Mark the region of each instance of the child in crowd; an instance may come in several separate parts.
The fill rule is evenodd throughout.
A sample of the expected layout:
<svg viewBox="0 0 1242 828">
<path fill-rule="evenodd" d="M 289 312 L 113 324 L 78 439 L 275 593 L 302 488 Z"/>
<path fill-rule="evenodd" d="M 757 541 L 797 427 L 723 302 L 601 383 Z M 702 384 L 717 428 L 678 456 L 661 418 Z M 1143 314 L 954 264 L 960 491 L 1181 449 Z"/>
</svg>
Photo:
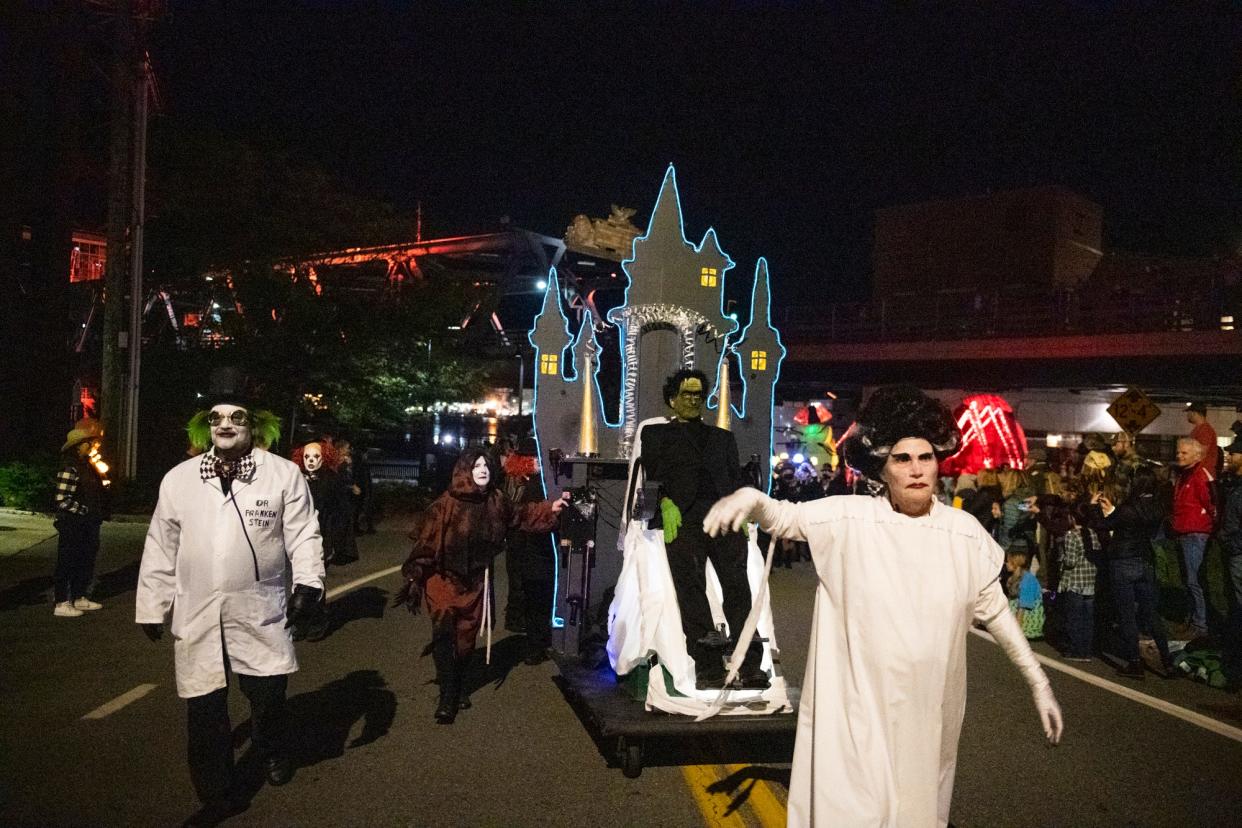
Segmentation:
<svg viewBox="0 0 1242 828">
<path fill-rule="evenodd" d="M 963 508 L 975 515 L 985 529 L 995 537 L 1001 514 L 1000 504 L 1004 499 L 996 470 L 983 469 L 978 472 L 975 483 L 974 494 L 969 497 L 963 496 Z"/>
<path fill-rule="evenodd" d="M 1038 579 L 1029 571 L 1030 556 L 1026 549 L 1009 551 L 1006 556 L 1006 564 L 1010 574 L 1006 583 L 1006 591 L 1010 598 L 1010 605 L 1025 636 L 1029 640 L 1042 638 L 1045 616 L 1041 589 Z"/>
</svg>

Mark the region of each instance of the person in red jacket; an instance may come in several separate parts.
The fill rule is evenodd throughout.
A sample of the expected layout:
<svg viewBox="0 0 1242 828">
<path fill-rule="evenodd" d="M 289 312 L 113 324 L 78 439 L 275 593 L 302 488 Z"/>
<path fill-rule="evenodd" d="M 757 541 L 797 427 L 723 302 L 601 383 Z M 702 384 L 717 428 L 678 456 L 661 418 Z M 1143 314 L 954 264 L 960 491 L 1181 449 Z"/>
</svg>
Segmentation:
<svg viewBox="0 0 1242 828">
<path fill-rule="evenodd" d="M 1217 441 L 1217 433 L 1206 418 L 1206 405 L 1201 402 L 1191 402 L 1187 407 L 1187 421 L 1193 426 L 1190 436 L 1204 446 L 1205 452 L 1203 463 L 1209 473 L 1216 475 L 1221 471 L 1221 453 Z"/>
<path fill-rule="evenodd" d="M 1202 444 L 1193 437 L 1179 438 L 1177 445 L 1177 463 L 1180 470 L 1175 486 L 1171 522 L 1171 526 L 1178 539 L 1185 568 L 1187 588 L 1191 599 L 1191 617 L 1179 632 L 1191 639 L 1204 636 L 1207 631 L 1207 613 L 1206 596 L 1200 578 L 1200 571 L 1204 562 L 1207 541 L 1214 528 L 1216 511 L 1211 489 L 1215 478 L 1204 462 L 1206 453 Z"/>
</svg>

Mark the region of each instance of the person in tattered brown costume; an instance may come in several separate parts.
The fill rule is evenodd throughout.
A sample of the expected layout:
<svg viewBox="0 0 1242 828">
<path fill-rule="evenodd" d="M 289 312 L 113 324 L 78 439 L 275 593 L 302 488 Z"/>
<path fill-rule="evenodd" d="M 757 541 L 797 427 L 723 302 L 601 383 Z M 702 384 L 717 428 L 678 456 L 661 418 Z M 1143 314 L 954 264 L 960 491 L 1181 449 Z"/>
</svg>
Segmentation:
<svg viewBox="0 0 1242 828">
<path fill-rule="evenodd" d="M 452 724 L 459 710 L 469 705 L 461 696 L 462 673 L 475 647 L 486 599 L 484 574 L 502 549 L 507 530 L 514 528 L 529 532 L 550 532 L 566 502 L 562 499 L 516 504 L 496 485 L 498 476 L 492 456 L 479 448 L 464 451 L 455 463 L 449 490 L 431 504 L 418 528 L 411 533 L 414 546 L 402 569 L 406 582 L 393 605 L 405 604 L 415 615 L 424 600 L 432 623 L 432 650 L 440 691 L 435 717 L 442 724 Z"/>
</svg>

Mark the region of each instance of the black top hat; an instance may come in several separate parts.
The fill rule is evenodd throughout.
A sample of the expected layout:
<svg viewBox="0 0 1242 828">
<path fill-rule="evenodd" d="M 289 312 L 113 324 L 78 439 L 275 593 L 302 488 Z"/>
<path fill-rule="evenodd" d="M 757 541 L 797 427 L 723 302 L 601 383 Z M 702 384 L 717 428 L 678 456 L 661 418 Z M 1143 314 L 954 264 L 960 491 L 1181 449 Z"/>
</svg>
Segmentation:
<svg viewBox="0 0 1242 828">
<path fill-rule="evenodd" d="M 209 393 L 200 400 L 200 410 L 209 410 L 218 405 L 231 405 L 243 408 L 252 413 L 261 407 L 254 398 L 243 392 L 222 391 Z"/>
</svg>

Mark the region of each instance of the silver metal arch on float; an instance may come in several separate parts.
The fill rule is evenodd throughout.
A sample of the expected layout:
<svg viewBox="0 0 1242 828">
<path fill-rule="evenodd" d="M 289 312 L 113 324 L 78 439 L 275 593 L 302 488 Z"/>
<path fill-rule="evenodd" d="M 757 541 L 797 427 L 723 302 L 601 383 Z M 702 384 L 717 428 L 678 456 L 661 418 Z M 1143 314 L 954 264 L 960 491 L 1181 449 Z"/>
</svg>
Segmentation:
<svg viewBox="0 0 1242 828">
<path fill-rule="evenodd" d="M 702 314 L 681 306 L 665 304 L 647 304 L 615 308 L 609 312 L 608 319 L 623 329 L 622 351 L 624 362 L 624 380 L 622 388 L 622 435 L 618 445 L 620 457 L 629 458 L 639 419 L 637 387 L 639 371 L 639 340 L 646 331 L 663 328 L 675 330 L 681 338 L 681 367 L 691 368 L 695 367 L 696 341 L 699 332 L 705 332 L 716 338 L 721 335 Z"/>
</svg>

